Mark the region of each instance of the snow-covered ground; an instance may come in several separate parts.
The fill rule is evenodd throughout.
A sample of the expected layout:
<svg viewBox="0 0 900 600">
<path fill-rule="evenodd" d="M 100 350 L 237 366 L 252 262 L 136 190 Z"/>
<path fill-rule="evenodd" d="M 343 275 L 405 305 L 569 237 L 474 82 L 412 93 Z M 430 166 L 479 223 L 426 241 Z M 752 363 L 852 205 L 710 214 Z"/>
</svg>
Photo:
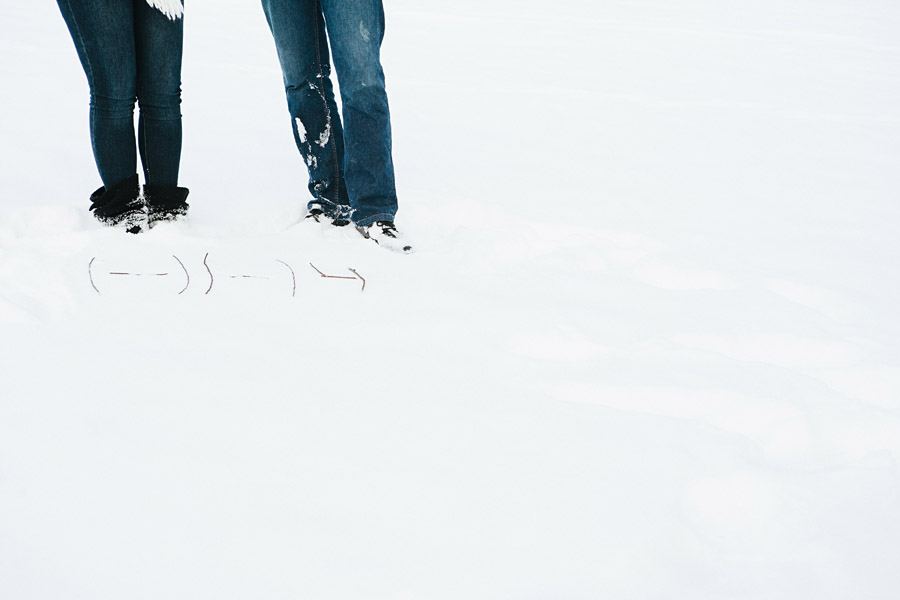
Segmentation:
<svg viewBox="0 0 900 600">
<path fill-rule="evenodd" d="M 89 193 L 99 185 L 87 136 L 87 85 L 56 5 L 5 1 L 0 9 L 0 497 L 0 597 L 4 600 L 246 600 L 894 599 L 900 586 L 900 285 L 900 168 L 900 5 L 889 0 L 456 1 L 388 0 L 384 59 L 393 113 L 401 227 L 417 242 L 417 254 L 392 255 L 351 232 L 304 223 L 306 173 L 293 144 L 274 48 L 257 1 L 191 0 L 187 6 L 182 183 L 192 189 L 190 221 L 136 236 L 96 226 L 87 211 Z M 366 279 L 323 279 L 309 264 L 328 274 Z"/>
</svg>

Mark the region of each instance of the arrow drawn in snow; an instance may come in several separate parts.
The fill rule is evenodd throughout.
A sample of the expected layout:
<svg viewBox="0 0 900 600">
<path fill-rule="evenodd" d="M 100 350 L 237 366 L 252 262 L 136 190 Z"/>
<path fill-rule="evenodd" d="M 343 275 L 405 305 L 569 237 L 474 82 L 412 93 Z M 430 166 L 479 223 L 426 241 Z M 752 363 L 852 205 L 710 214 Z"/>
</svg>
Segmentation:
<svg viewBox="0 0 900 600">
<path fill-rule="evenodd" d="M 365 288 L 365 279 L 360 276 L 354 269 L 351 268 L 347 269 L 355 274 L 355 277 L 342 276 L 334 275 L 328 275 L 324 273 L 316 267 L 310 262 L 310 266 L 323 278 L 337 279 L 354 280 L 358 279 L 363 281 L 362 292 Z"/>
<path fill-rule="evenodd" d="M 366 281 L 356 270 L 352 268 L 348 268 L 348 270 L 352 272 L 363 282 L 361 292 L 364 292 L 366 285 Z"/>
</svg>

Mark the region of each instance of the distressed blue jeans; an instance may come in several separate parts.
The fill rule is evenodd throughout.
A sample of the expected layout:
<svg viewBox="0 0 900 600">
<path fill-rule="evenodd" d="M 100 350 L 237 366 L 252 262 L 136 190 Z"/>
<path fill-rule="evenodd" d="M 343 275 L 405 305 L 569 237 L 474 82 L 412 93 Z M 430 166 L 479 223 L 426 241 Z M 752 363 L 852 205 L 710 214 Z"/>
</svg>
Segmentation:
<svg viewBox="0 0 900 600">
<path fill-rule="evenodd" d="M 364 227 L 377 221 L 393 221 L 397 208 L 389 110 L 380 53 L 384 32 L 384 12 L 381 0 L 261 0 L 274 39 L 281 66 L 295 141 L 309 172 L 310 207 L 318 205 L 333 217 L 348 218 Z M 343 114 L 339 114 L 330 77 L 332 58 L 338 80 Z"/>
<path fill-rule="evenodd" d="M 108 188 L 136 173 L 139 150 L 146 183 L 175 187 L 177 183 L 182 142 L 181 99 L 181 79 L 183 19 L 172 21 L 142 0 L 56 0 L 73 39 L 90 87 L 90 133 L 95 160 L 104 186 Z M 134 123 L 134 108 L 136 99 L 141 110 L 136 142 Z"/>
</svg>

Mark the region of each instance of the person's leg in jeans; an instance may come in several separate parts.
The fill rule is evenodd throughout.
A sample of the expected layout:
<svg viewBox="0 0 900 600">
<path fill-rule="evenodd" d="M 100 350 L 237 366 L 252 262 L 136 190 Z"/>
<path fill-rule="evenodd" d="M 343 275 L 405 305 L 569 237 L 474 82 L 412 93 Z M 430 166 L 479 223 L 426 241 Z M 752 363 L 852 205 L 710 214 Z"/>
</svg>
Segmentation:
<svg viewBox="0 0 900 600">
<path fill-rule="evenodd" d="M 134 2 L 135 17 L 134 24 L 137 82 L 136 94 L 140 111 L 138 130 L 138 144 L 146 183 L 152 185 L 177 186 L 182 144 L 181 77 L 183 38 L 183 19 L 171 20 L 158 10 L 150 7 L 144 0 Z"/>
<path fill-rule="evenodd" d="M 353 212 L 351 217 L 358 227 L 366 227 L 378 221 L 393 222 L 397 207 L 392 148 L 390 116 L 383 72 L 380 60 L 380 50 L 384 34 L 384 16 L 382 0 L 321 0 L 342 100 L 345 152 L 343 171 Z"/>
<path fill-rule="evenodd" d="M 262 6 L 275 41 L 283 76 L 294 139 L 310 173 L 308 187 L 313 197 L 309 204 L 310 210 L 322 210 L 337 223 L 346 223 L 350 208 L 342 168 L 344 160 L 344 146 L 343 133 L 330 75 L 329 52 L 322 10 L 318 0 L 262 0 Z"/>
<path fill-rule="evenodd" d="M 148 225 L 152 227 L 159 222 L 175 220 L 187 214 L 189 206 L 186 201 L 188 189 L 177 186 L 182 145 L 181 74 L 183 42 L 183 18 L 172 20 L 156 9 L 152 8 L 143 0 L 135 0 L 135 21 L 134 25 L 137 71 L 137 98 L 140 109 L 138 132 L 138 144 L 146 183 L 144 193 L 148 214 Z"/>
<path fill-rule="evenodd" d="M 137 160 L 133 116 L 136 93 L 136 66 L 133 27 L 133 0 L 58 0 L 58 4 L 74 41 L 90 87 L 90 129 L 93 152 L 100 176 L 105 187 L 109 188 L 135 175 Z"/>
</svg>

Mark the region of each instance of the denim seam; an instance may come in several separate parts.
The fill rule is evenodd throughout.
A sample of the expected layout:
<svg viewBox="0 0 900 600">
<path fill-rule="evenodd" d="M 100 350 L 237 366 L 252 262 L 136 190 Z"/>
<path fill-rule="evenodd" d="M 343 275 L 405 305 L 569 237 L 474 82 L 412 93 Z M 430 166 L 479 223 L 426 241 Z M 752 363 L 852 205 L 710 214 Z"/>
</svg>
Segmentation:
<svg viewBox="0 0 900 600">
<path fill-rule="evenodd" d="M 138 149 L 140 156 L 144 175 L 145 185 L 150 185 L 152 173 L 150 155 L 147 144 L 147 124 L 144 119 L 143 106 L 141 101 L 143 94 L 141 83 L 140 70 L 138 63 L 138 59 L 139 53 L 137 49 L 138 40 L 137 38 L 136 21 L 133 26 L 135 29 L 134 33 L 135 37 L 135 80 L 134 84 L 135 96 L 138 112 Z M 135 20 L 139 16 L 135 14 Z"/>
<path fill-rule="evenodd" d="M 150 184 L 151 174 L 152 172 L 150 162 L 150 152 L 146 150 L 147 148 L 147 143 L 146 124 L 144 120 L 143 110 L 139 106 L 140 115 L 139 113 L 138 133 L 140 140 L 140 147 L 145 149 L 144 156 L 141 157 L 144 171 L 145 184 Z"/>
</svg>

